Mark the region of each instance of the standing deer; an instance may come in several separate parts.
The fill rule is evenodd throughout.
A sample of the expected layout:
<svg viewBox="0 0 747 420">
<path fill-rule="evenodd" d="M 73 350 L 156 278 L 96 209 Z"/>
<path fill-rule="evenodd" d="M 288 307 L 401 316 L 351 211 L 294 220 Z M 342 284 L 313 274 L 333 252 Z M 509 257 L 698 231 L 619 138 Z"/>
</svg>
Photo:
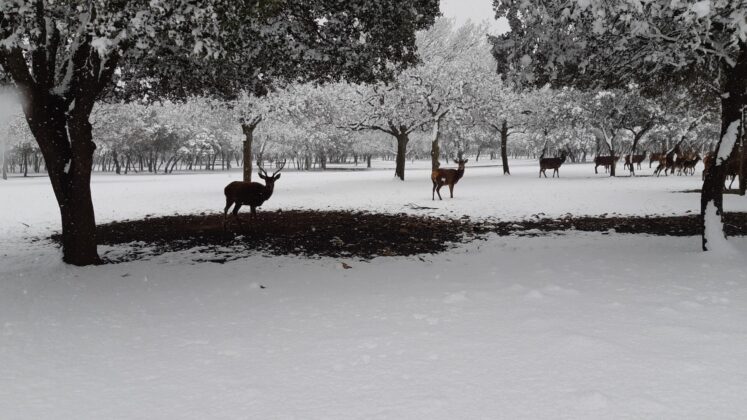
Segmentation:
<svg viewBox="0 0 747 420">
<path fill-rule="evenodd" d="M 641 169 L 641 163 L 645 160 L 646 154 L 645 150 L 643 154 L 630 155 L 630 154 L 624 156 L 625 161 L 623 169 L 625 169 L 631 165 L 631 164 L 635 164 L 636 165 L 636 169 Z"/>
<path fill-rule="evenodd" d="M 596 156 L 594 160 L 595 166 L 595 174 L 598 174 L 598 166 L 604 166 L 605 172 L 609 171 L 610 166 L 618 161 L 620 157 L 618 156 Z"/>
<path fill-rule="evenodd" d="M 566 150 L 562 150 L 560 156 L 561 157 L 549 158 L 545 158 L 541 157 L 539 162 L 540 166 L 539 177 L 541 178 L 544 173 L 546 179 L 546 169 L 553 169 L 552 176 L 554 179 L 556 172 L 559 178 L 559 167 L 565 162 L 567 154 Z"/>
<path fill-rule="evenodd" d="M 665 156 L 666 154 L 666 152 L 661 152 L 663 153 L 652 153 L 650 154 L 649 167 L 650 169 L 652 167 L 652 163 L 655 162 L 660 162 L 661 158 Z"/>
<path fill-rule="evenodd" d="M 242 205 L 249 205 L 251 209 L 251 219 L 256 215 L 256 208 L 259 207 L 272 196 L 274 188 L 274 184 L 281 176 L 280 171 L 284 168 L 286 161 L 281 162 L 280 167 L 269 176 L 262 166 L 261 161 L 257 160 L 257 165 L 259 172 L 259 177 L 265 181 L 265 185 L 255 182 L 234 181 L 227 185 L 224 190 L 226 198 L 226 205 L 224 209 L 224 229 L 226 224 L 228 210 L 233 204 L 234 206 L 232 213 L 237 221 L 241 224 L 240 220 L 238 217 L 238 212 Z"/>
<path fill-rule="evenodd" d="M 465 165 L 469 160 L 458 159 L 453 161 L 458 164 L 458 169 L 437 169 L 432 171 L 431 177 L 433 185 L 432 196 L 432 200 L 435 200 L 435 195 L 438 194 L 440 200 L 442 200 L 440 189 L 445 185 L 449 185 L 450 197 L 453 198 L 453 189 L 455 184 L 463 177 L 465 169 Z"/>
</svg>

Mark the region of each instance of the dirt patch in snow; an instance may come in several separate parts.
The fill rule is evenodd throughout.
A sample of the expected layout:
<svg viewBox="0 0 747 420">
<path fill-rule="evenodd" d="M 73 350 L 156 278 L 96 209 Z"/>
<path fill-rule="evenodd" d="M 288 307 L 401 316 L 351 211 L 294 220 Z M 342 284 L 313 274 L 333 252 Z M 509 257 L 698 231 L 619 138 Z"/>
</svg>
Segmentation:
<svg viewBox="0 0 747 420">
<path fill-rule="evenodd" d="M 202 261 L 224 262 L 244 257 L 257 250 L 276 255 L 290 254 L 308 256 L 350 257 L 368 259 L 380 256 L 403 256 L 441 252 L 454 244 L 465 240 L 464 235 L 472 230 L 468 219 L 450 220 L 401 214 L 379 214 L 359 212 L 293 210 L 289 211 L 259 212 L 253 221 L 248 214 L 240 215 L 240 224 L 230 215 L 224 231 L 222 214 L 209 214 L 157 217 L 106 224 L 98 227 L 97 240 L 100 245 L 128 244 L 128 252 L 117 251 L 103 257 L 115 262 L 131 260 L 172 251 L 191 249 L 203 256 Z"/>
<path fill-rule="evenodd" d="M 638 216 L 634 217 L 616 216 L 608 217 L 604 215 L 595 217 L 587 216 L 569 216 L 558 218 L 547 218 L 537 215 L 521 221 L 511 222 L 486 223 L 477 229 L 477 231 L 484 229 L 495 232 L 500 235 L 521 234 L 534 234 L 539 235 L 549 232 L 571 230 L 594 232 L 609 232 L 658 235 L 663 236 L 691 236 L 700 235 L 702 231 L 698 215 L 682 216 Z M 747 235 L 747 213 L 726 213 L 724 218 L 727 235 Z"/>
<path fill-rule="evenodd" d="M 279 210 L 274 212 L 260 212 L 253 221 L 248 214 L 240 215 L 241 225 L 229 216 L 229 224 L 224 231 L 222 214 L 177 215 L 116 222 L 98 226 L 97 237 L 98 244 L 113 247 L 102 251 L 104 260 L 110 262 L 122 262 L 146 258 L 173 251 L 191 250 L 195 254 L 195 261 L 225 262 L 245 257 L 259 251 L 275 255 L 300 255 L 310 257 L 332 257 L 369 259 L 379 256 L 403 256 L 440 253 L 457 244 L 484 237 L 491 232 L 500 235 L 541 236 L 554 232 L 570 230 L 597 232 L 637 233 L 674 236 L 693 236 L 702 233 L 697 215 L 628 217 L 614 216 L 549 218 L 539 214 L 520 221 L 481 220 L 473 221 L 466 216 L 460 219 L 449 219 L 403 214 L 382 214 L 346 211 Z M 732 213 L 725 216 L 727 235 L 747 235 L 747 213 Z M 59 242 L 59 236 L 55 234 L 52 239 Z"/>
</svg>

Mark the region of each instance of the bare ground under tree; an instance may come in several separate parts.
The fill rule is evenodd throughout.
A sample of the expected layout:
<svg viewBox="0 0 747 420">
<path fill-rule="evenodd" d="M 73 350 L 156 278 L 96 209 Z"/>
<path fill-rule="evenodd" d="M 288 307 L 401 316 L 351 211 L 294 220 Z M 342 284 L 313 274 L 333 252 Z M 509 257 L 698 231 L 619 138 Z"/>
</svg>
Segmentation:
<svg viewBox="0 0 747 420">
<path fill-rule="evenodd" d="M 97 235 L 99 245 L 116 246 L 116 251 L 107 251 L 104 255 L 105 262 L 121 262 L 147 258 L 173 251 L 192 250 L 196 261 L 223 262 L 243 258 L 258 252 L 280 255 L 298 255 L 310 257 L 331 257 L 369 259 L 379 256 L 405 256 L 442 253 L 457 244 L 483 238 L 488 234 L 534 236 L 567 230 L 628 233 L 676 236 L 694 236 L 702 233 L 698 215 L 676 216 L 611 217 L 571 216 L 549 218 L 540 213 L 519 221 L 486 220 L 472 221 L 466 216 L 460 219 L 448 219 L 404 214 L 386 214 L 346 211 L 281 210 L 272 212 L 260 212 L 255 220 L 250 220 L 249 215 L 241 215 L 241 227 L 229 217 L 229 226 L 224 232 L 221 214 L 178 215 L 121 221 L 98 226 Z M 730 213 L 725 216 L 727 235 L 747 235 L 747 213 Z M 60 235 L 53 235 L 51 239 L 59 243 Z"/>
</svg>

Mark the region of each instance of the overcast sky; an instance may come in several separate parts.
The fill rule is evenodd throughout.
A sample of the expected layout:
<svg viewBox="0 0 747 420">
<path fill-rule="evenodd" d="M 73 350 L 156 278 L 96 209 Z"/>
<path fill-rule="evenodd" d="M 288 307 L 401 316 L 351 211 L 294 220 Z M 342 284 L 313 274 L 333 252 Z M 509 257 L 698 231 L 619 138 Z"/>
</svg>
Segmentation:
<svg viewBox="0 0 747 420">
<path fill-rule="evenodd" d="M 441 0 L 441 10 L 444 16 L 450 17 L 456 19 L 457 23 L 460 24 L 468 20 L 476 22 L 481 22 L 485 20 L 489 21 L 493 31 L 500 33 L 505 31 L 509 28 L 506 22 L 498 21 L 494 21 L 494 13 L 492 9 L 492 0 Z"/>
</svg>

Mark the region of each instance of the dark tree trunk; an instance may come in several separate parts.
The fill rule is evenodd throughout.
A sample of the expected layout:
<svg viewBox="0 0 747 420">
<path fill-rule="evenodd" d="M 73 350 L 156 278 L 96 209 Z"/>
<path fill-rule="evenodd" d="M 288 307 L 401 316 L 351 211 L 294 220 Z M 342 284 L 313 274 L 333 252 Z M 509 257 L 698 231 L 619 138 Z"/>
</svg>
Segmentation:
<svg viewBox="0 0 747 420">
<path fill-rule="evenodd" d="M 739 195 L 744 196 L 747 192 L 747 179 L 745 171 L 747 171 L 747 166 L 745 163 L 745 159 L 747 158 L 745 154 L 745 113 L 746 110 L 743 106 L 741 118 L 741 122 L 739 128 L 739 153 L 738 153 L 740 161 L 739 162 L 739 175 L 740 179 L 739 184 Z"/>
<path fill-rule="evenodd" d="M 739 42 L 740 52 L 734 68 L 724 64 L 724 86 L 721 98 L 721 128 L 720 137 L 715 149 L 715 159 L 712 167 L 706 174 L 701 193 L 701 223 L 703 227 L 702 242 L 702 249 L 705 251 L 709 250 L 708 237 L 717 238 L 719 234 L 725 236 L 723 225 L 723 195 L 724 183 L 726 178 L 727 160 L 734 147 L 734 143 L 729 142 L 723 143 L 727 133 L 736 135 L 738 126 L 742 118 L 743 107 L 747 104 L 747 78 L 743 75 L 747 74 L 747 43 Z M 707 228 L 715 227 L 705 222 L 709 211 L 715 211 L 715 215 L 721 220 L 720 232 L 708 232 Z M 723 160 L 717 156 L 724 156 Z"/>
<path fill-rule="evenodd" d="M 371 168 L 371 155 L 368 155 L 366 156 L 367 168 Z"/>
<path fill-rule="evenodd" d="M 115 166 L 115 171 L 117 175 L 121 174 L 121 168 L 120 164 L 116 150 L 114 151 L 113 152 L 113 157 L 112 155 L 113 162 Z"/>
<path fill-rule="evenodd" d="M 432 171 L 437 171 L 440 167 L 440 163 L 439 159 L 440 155 L 440 146 L 439 142 L 440 138 L 440 118 L 436 118 L 434 122 L 432 136 L 431 149 Z M 401 179 L 405 180 L 404 179 L 404 169 L 403 167 Z M 398 147 L 399 145 L 399 137 L 398 139 Z M 398 151 L 399 154 L 399 148 Z"/>
<path fill-rule="evenodd" d="M 93 157 L 96 146 L 92 141 L 92 128 L 87 119 L 88 115 L 85 110 L 72 113 L 68 119 L 64 110 L 65 105 L 44 94 L 43 99 L 29 106 L 32 110 L 27 116 L 30 128 L 39 144 L 46 163 L 51 183 L 60 209 L 62 226 L 62 241 L 63 261 L 77 266 L 96 264 L 100 262 L 96 246 L 96 226 L 90 186 L 90 181 L 93 164 Z"/>
<path fill-rule="evenodd" d="M 509 167 L 507 149 L 508 133 L 508 129 L 507 120 L 504 119 L 502 123 L 500 132 L 501 140 L 501 155 L 503 170 L 504 175 L 510 175 L 510 171 Z"/>
<path fill-rule="evenodd" d="M 406 150 L 409 139 L 408 134 L 405 132 L 396 135 L 397 145 L 396 165 L 395 172 L 395 176 L 404 182 L 405 178 Z"/>
<path fill-rule="evenodd" d="M 261 122 L 262 118 L 260 115 L 247 122 L 243 119 L 240 120 L 242 128 L 245 138 L 243 142 L 243 182 L 251 182 L 253 158 L 252 154 L 253 136 L 254 131 L 259 123 Z"/>
</svg>

